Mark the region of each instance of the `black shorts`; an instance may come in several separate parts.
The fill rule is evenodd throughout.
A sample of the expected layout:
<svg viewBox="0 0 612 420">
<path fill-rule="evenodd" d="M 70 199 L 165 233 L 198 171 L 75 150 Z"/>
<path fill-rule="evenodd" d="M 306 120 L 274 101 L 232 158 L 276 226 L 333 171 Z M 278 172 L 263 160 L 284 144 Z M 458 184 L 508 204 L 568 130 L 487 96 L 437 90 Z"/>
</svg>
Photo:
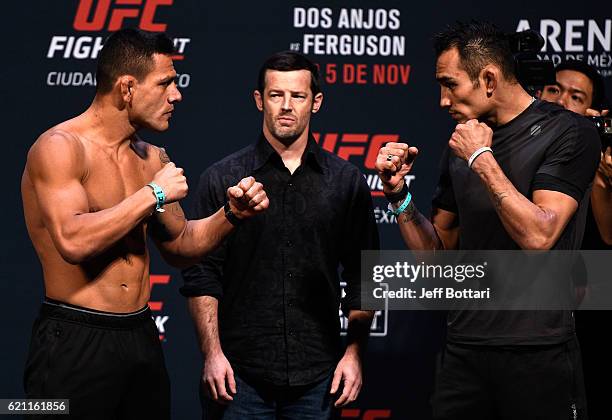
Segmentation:
<svg viewBox="0 0 612 420">
<path fill-rule="evenodd" d="M 29 352 L 24 374 L 24 387 L 27 398 L 69 398 L 70 416 L 56 416 L 62 419 L 170 419 L 170 387 L 157 328 L 151 317 L 150 309 L 146 307 L 134 313 L 118 314 L 96 311 L 47 299 L 42 305 L 39 316 L 34 323 Z M 54 418 L 50 416 L 32 416 L 32 418 Z"/>
<path fill-rule="evenodd" d="M 584 385 L 578 342 L 575 338 L 567 342 L 555 345 L 495 347 L 447 343 L 441 359 L 440 367 L 432 400 L 434 420 L 514 420 L 518 419 L 563 420 L 583 420 L 587 419 Z"/>
</svg>

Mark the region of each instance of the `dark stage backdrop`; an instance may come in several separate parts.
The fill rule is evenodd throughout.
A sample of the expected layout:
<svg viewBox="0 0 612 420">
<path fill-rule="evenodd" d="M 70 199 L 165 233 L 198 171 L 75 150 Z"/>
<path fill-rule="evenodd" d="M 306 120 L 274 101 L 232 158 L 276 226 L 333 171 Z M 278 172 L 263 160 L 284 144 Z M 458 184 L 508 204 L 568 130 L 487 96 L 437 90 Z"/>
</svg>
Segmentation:
<svg viewBox="0 0 612 420">
<path fill-rule="evenodd" d="M 27 151 L 38 135 L 54 124 L 83 112 L 94 95 L 95 59 L 108 32 L 132 25 L 147 30 L 168 32 L 180 51 L 175 63 L 183 96 L 166 134 L 142 133 L 144 139 L 166 148 L 173 160 L 184 169 L 193 188 L 200 173 L 210 164 L 256 140 L 261 128 L 261 117 L 251 99 L 261 61 L 276 51 L 289 49 L 304 52 L 320 65 L 325 96 L 322 111 L 313 118 L 312 126 L 322 146 L 359 166 L 371 187 L 383 249 L 403 249 L 395 223 L 384 214 L 386 204 L 372 166 L 381 143 L 401 139 L 420 148 L 420 155 L 410 179 L 410 188 L 420 209 L 427 214 L 438 173 L 438 158 L 454 126 L 449 116 L 438 108 L 439 90 L 434 78 L 433 34 L 454 20 L 489 19 L 508 32 L 531 28 L 543 33 L 547 43 L 540 55 L 558 61 L 569 56 L 582 57 L 597 66 L 610 86 L 612 71 L 612 22 L 608 8 L 598 1 L 462 2 L 331 1 L 245 1 L 233 2 L 190 0 L 57 0 L 3 2 L 1 82 L 0 87 L 3 148 L 1 258 L 0 398 L 22 397 L 22 373 L 31 326 L 42 298 L 41 269 L 24 226 L 19 186 Z M 365 364 L 365 383 L 360 400 L 342 412 L 346 419 L 430 419 L 429 398 L 433 386 L 435 360 L 444 338 L 444 314 L 439 312 L 381 312 L 377 313 Z M 182 280 L 178 271 L 168 266 L 154 253 L 152 260 L 152 307 L 159 330 L 172 382 L 174 419 L 190 419 L 199 416 L 198 383 L 201 361 L 184 299 L 177 293 Z M 182 207 L 191 208 L 189 197 Z"/>
</svg>

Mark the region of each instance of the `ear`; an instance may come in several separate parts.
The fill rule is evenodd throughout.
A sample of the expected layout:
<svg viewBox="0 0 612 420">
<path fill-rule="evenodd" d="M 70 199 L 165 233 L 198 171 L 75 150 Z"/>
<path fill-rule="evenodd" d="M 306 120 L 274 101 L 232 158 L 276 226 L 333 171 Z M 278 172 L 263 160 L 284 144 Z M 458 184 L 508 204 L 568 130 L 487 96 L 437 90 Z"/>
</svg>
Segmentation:
<svg viewBox="0 0 612 420">
<path fill-rule="evenodd" d="M 311 113 L 317 113 L 319 110 L 322 104 L 323 99 L 323 95 L 320 91 L 318 94 L 314 96 L 313 101 Z"/>
<path fill-rule="evenodd" d="M 253 95 L 257 109 L 260 111 L 263 111 L 263 99 L 261 94 L 258 89 L 253 92 Z"/>
<path fill-rule="evenodd" d="M 487 65 L 481 72 L 481 82 L 485 88 L 486 94 L 489 99 L 492 96 L 496 89 L 500 81 L 501 75 L 499 68 L 491 65 Z"/>
<path fill-rule="evenodd" d="M 119 89 L 122 97 L 123 101 L 127 103 L 131 103 L 133 96 L 133 92 L 135 83 L 135 79 L 131 76 L 125 75 L 126 76 L 121 76 L 118 80 Z"/>
</svg>

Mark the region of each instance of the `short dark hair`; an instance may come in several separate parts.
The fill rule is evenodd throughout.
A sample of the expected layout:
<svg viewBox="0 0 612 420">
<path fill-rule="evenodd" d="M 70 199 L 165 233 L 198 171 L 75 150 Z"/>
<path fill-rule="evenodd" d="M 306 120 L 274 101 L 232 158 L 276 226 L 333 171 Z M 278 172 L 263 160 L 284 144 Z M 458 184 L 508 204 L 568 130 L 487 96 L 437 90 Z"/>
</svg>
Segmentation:
<svg viewBox="0 0 612 420">
<path fill-rule="evenodd" d="M 593 90 L 591 107 L 598 110 L 605 109 L 608 105 L 606 98 L 603 78 L 594 67 L 583 61 L 575 60 L 568 60 L 561 62 L 555 69 L 555 73 L 564 70 L 570 70 L 579 72 L 588 77 L 591 81 L 593 86 Z"/>
<path fill-rule="evenodd" d="M 434 36 L 434 47 L 437 59 L 444 52 L 453 48 L 457 48 L 462 68 L 466 71 L 471 80 L 477 85 L 480 72 L 486 65 L 492 63 L 497 65 L 501 70 L 504 77 L 508 80 L 516 80 L 514 59 L 508 37 L 493 24 L 489 22 L 481 22 L 473 20 L 469 23 L 457 22 L 452 25 L 447 26 L 445 30 Z"/>
<path fill-rule="evenodd" d="M 164 33 L 153 33 L 131 28 L 124 28 L 110 35 L 107 39 L 99 55 L 96 77 L 98 93 L 109 93 L 118 77 L 128 74 L 140 79 L 147 75 L 153 63 L 152 57 L 156 53 L 171 55 L 176 51 L 172 41 Z"/>
<path fill-rule="evenodd" d="M 268 58 L 263 64 L 259 72 L 257 88 L 262 95 L 265 88 L 265 75 L 268 70 L 284 71 L 307 70 L 311 72 L 311 82 L 310 86 L 313 96 L 314 96 L 321 92 L 319 81 L 319 72 L 317 66 L 309 59 L 305 55 L 291 51 L 284 51 L 276 53 Z"/>
</svg>

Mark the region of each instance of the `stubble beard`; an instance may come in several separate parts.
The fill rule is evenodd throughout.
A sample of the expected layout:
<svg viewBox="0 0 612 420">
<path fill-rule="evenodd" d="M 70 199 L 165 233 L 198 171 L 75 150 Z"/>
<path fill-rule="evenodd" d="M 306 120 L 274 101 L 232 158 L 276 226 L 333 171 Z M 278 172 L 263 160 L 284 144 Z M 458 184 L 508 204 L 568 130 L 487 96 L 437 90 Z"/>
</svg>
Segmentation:
<svg viewBox="0 0 612 420">
<path fill-rule="evenodd" d="M 286 145 L 290 145 L 298 139 L 303 132 L 303 130 L 300 130 L 299 127 L 277 127 L 275 124 L 273 127 L 272 133 L 277 140 Z"/>
<path fill-rule="evenodd" d="M 295 125 L 289 126 L 282 126 L 275 118 L 272 122 L 270 132 L 278 141 L 287 146 L 293 143 L 303 134 L 305 127 L 301 126 L 299 119 L 295 121 Z"/>
</svg>

